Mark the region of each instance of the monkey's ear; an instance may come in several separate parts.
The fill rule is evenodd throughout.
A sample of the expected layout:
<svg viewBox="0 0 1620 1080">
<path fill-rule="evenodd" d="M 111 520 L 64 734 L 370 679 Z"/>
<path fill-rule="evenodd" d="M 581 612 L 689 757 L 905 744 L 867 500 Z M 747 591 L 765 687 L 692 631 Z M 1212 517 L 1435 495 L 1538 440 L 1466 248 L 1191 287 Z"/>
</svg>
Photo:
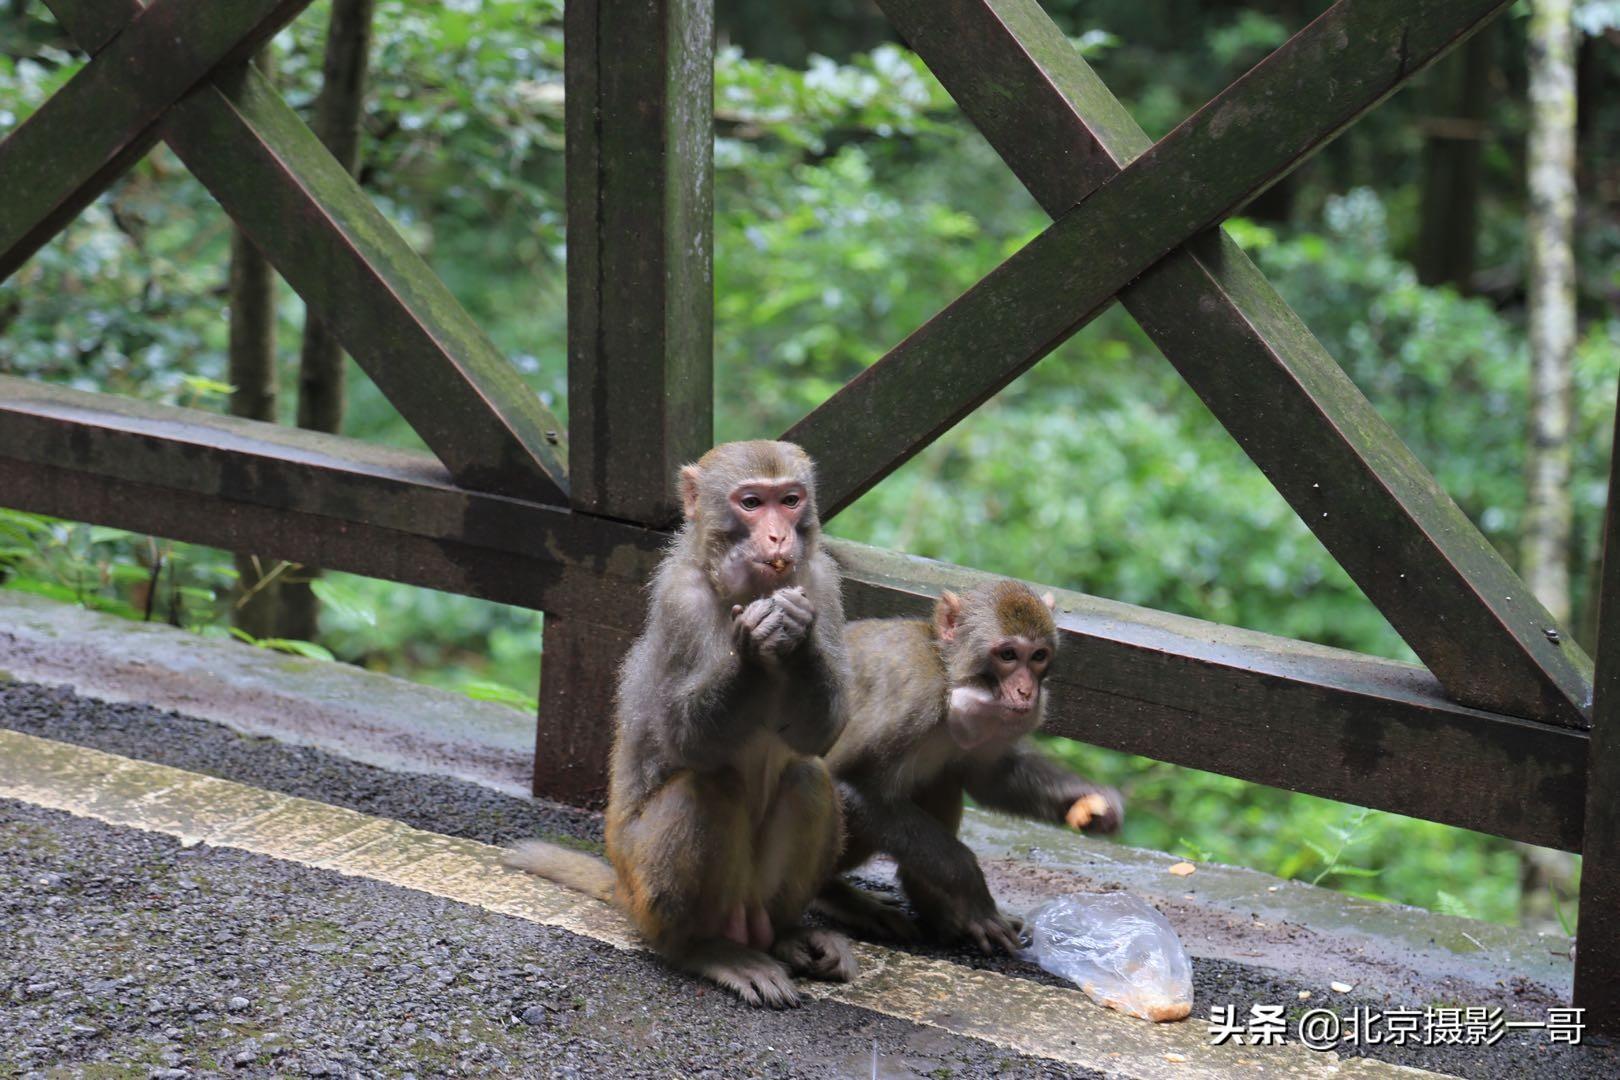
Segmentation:
<svg viewBox="0 0 1620 1080">
<path fill-rule="evenodd" d="M 1051 611 L 1055 611 L 1055 594 L 1051 591 L 1047 591 L 1041 595 L 1040 599 L 1045 606 Z"/>
<path fill-rule="evenodd" d="M 935 632 L 941 641 L 948 643 L 954 642 L 961 613 L 961 601 L 958 595 L 949 590 L 943 590 L 935 606 L 933 618 Z"/>
<path fill-rule="evenodd" d="M 689 521 L 693 521 L 697 518 L 700 504 L 698 487 L 701 471 L 696 464 L 687 464 L 680 469 L 678 483 L 684 518 Z"/>
</svg>

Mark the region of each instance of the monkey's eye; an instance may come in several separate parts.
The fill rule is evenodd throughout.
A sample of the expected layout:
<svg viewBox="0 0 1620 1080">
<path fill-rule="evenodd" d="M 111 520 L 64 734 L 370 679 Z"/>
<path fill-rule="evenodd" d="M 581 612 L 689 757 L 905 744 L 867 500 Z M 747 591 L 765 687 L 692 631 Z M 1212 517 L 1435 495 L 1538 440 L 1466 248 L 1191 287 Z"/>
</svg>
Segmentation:
<svg viewBox="0 0 1620 1080">
<path fill-rule="evenodd" d="M 782 499 L 783 505 L 792 508 L 798 506 L 801 501 L 801 497 L 796 494 L 789 494 Z"/>
<path fill-rule="evenodd" d="M 762 504 L 762 500 L 756 495 L 746 495 L 740 499 L 740 505 L 745 509 L 750 511 L 758 509 Z"/>
<path fill-rule="evenodd" d="M 1047 651 L 1044 649 L 1040 649 L 1033 652 L 1031 659 L 1035 662 L 1044 662 L 1047 658 Z"/>
<path fill-rule="evenodd" d="M 999 656 L 1001 660 L 1010 662 L 1016 659 L 1016 652 L 1011 648 L 1005 648 L 1000 651 Z"/>
</svg>

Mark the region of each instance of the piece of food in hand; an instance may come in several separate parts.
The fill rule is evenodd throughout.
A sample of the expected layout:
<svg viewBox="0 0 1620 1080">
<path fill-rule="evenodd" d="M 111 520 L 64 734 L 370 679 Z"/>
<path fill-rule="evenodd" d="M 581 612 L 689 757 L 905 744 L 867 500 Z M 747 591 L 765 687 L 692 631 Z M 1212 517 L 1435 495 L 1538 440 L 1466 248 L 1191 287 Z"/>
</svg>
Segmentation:
<svg viewBox="0 0 1620 1080">
<path fill-rule="evenodd" d="M 1108 801 L 1104 795 L 1094 792 L 1081 797 L 1073 803 L 1067 812 L 1065 820 L 1069 827 L 1076 829 L 1083 829 L 1089 825 L 1093 819 L 1105 815 L 1109 809 Z"/>
</svg>

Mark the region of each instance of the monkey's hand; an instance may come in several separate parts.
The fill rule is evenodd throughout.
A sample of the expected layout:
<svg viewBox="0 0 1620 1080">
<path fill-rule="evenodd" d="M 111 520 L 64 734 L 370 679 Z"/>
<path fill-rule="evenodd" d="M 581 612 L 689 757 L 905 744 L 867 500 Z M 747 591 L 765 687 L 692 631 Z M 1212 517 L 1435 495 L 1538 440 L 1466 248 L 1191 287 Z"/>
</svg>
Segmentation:
<svg viewBox="0 0 1620 1080">
<path fill-rule="evenodd" d="M 974 942 L 985 955 L 990 955 L 998 948 L 1013 956 L 1019 955 L 1023 948 L 1022 935 L 1024 929 L 1022 920 L 993 909 L 990 915 L 982 916 L 973 916 L 966 919 L 960 929 L 960 935 Z"/>
<path fill-rule="evenodd" d="M 805 639 L 816 615 L 813 604 L 802 587 L 794 586 L 753 601 L 746 608 L 737 604 L 732 608 L 733 630 L 739 649 L 749 655 L 774 660 L 793 652 Z"/>
<path fill-rule="evenodd" d="M 1072 829 L 1097 832 L 1115 832 L 1122 826 L 1125 808 L 1123 798 L 1116 788 L 1087 785 L 1085 790 L 1074 797 L 1065 815 L 1065 822 Z"/>
</svg>

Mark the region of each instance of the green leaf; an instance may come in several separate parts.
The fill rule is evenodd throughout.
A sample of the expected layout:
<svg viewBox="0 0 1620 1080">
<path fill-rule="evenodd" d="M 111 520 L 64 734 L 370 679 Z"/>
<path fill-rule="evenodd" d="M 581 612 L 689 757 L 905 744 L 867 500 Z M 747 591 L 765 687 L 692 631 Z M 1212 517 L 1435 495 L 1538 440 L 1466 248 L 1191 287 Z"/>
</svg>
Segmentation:
<svg viewBox="0 0 1620 1080">
<path fill-rule="evenodd" d="M 310 585 L 311 590 L 319 600 L 333 612 L 372 627 L 377 625 L 376 611 L 353 589 L 325 577 L 313 579 Z"/>
<path fill-rule="evenodd" d="M 1472 918 L 1476 917 L 1471 907 L 1467 902 L 1453 894 L 1442 889 L 1437 891 L 1435 909 L 1439 913 L 1447 915 L 1465 918 Z"/>
<path fill-rule="evenodd" d="M 0 528 L 14 529 L 25 534 L 48 534 L 56 520 L 44 516 L 8 509 L 0 508 Z"/>
<path fill-rule="evenodd" d="M 1327 870 L 1328 874 L 1335 876 L 1367 878 L 1379 876 L 1383 870 L 1347 865 L 1337 865 Z"/>
<path fill-rule="evenodd" d="M 539 704 L 536 698 L 507 685 L 481 680 L 475 680 L 464 683 L 459 687 L 462 693 L 475 700 L 489 701 L 510 706 L 531 714 L 538 712 Z"/>
<path fill-rule="evenodd" d="M 281 638 L 262 638 L 256 643 L 259 647 L 301 656 L 311 659 L 334 662 L 336 658 L 328 649 L 316 643 L 307 641 Z"/>
<path fill-rule="evenodd" d="M 7 588 L 72 604 L 77 604 L 79 596 L 75 591 L 59 583 L 26 577 L 17 577 L 8 580 L 6 584 Z"/>
<path fill-rule="evenodd" d="M 180 381 L 186 389 L 196 395 L 204 397 L 211 396 L 227 397 L 234 393 L 236 389 L 233 385 L 203 376 L 192 374 L 183 374 Z"/>
</svg>

